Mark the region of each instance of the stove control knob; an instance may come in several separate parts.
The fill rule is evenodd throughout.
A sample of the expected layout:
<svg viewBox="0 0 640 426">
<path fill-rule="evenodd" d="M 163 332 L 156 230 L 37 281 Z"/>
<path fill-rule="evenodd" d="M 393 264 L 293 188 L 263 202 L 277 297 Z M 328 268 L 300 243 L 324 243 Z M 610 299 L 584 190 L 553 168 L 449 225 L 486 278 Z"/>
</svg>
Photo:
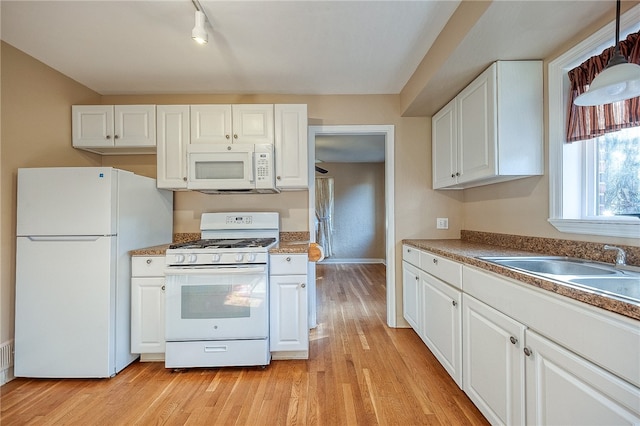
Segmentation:
<svg viewBox="0 0 640 426">
<path fill-rule="evenodd" d="M 212 261 L 215 262 L 220 262 L 221 258 L 220 254 L 213 254 L 212 257 Z"/>
<path fill-rule="evenodd" d="M 185 256 L 181 254 L 179 254 L 175 256 L 175 262 L 178 263 L 183 263 L 185 259 Z"/>
<path fill-rule="evenodd" d="M 188 261 L 190 263 L 195 263 L 197 259 L 197 255 L 193 254 L 191 254 L 190 256 L 189 254 Z"/>
<path fill-rule="evenodd" d="M 251 253 L 247 255 L 247 260 L 250 262 L 255 262 L 256 258 L 256 254 L 252 253 Z"/>
<path fill-rule="evenodd" d="M 236 262 L 242 262 L 244 258 L 244 255 L 241 253 L 237 253 L 235 257 Z"/>
</svg>

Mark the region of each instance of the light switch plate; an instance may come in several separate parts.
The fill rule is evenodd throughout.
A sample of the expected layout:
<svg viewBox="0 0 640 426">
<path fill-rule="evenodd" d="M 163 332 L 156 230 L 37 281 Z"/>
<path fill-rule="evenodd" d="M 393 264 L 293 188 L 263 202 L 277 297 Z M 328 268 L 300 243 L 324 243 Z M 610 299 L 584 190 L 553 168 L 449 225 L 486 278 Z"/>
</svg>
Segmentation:
<svg viewBox="0 0 640 426">
<path fill-rule="evenodd" d="M 436 221 L 436 229 L 448 229 L 448 218 L 437 218 Z"/>
</svg>

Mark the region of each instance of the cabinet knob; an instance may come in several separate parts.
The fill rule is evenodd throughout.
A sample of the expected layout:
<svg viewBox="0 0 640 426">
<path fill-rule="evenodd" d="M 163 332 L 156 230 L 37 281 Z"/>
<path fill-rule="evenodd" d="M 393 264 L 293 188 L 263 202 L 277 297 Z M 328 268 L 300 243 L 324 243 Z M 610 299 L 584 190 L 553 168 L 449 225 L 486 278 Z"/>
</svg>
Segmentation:
<svg viewBox="0 0 640 426">
<path fill-rule="evenodd" d="M 152 263 L 152 259 L 147 259 L 146 262 L 147 264 L 151 264 Z"/>
<path fill-rule="evenodd" d="M 281 176 L 277 176 L 276 178 L 279 182 L 281 180 Z"/>
<path fill-rule="evenodd" d="M 418 275 L 417 277 L 416 275 L 415 280 L 418 281 L 419 279 Z"/>
<path fill-rule="evenodd" d="M 228 134 L 226 134 L 225 137 L 226 139 L 230 139 L 230 135 Z"/>
<path fill-rule="evenodd" d="M 438 263 L 438 259 L 435 259 L 434 257 L 433 262 L 433 263 L 437 265 Z"/>
<path fill-rule="evenodd" d="M 453 306 L 456 307 L 458 303 L 456 302 L 458 301 L 453 300 L 452 303 Z"/>
<path fill-rule="evenodd" d="M 301 286 L 302 288 L 306 288 L 306 284 L 304 283 L 302 283 Z"/>
<path fill-rule="evenodd" d="M 161 288 L 164 292 L 165 289 L 165 286 L 164 284 Z"/>
<path fill-rule="evenodd" d="M 291 257 L 288 257 L 284 260 L 286 260 L 286 262 L 291 262 Z"/>
<path fill-rule="evenodd" d="M 515 345 L 518 341 L 518 339 L 513 336 L 510 337 L 510 342 Z"/>
<path fill-rule="evenodd" d="M 183 181 L 187 182 L 185 181 L 187 181 L 187 177 L 183 177 Z"/>
<path fill-rule="evenodd" d="M 114 135 L 114 139 L 118 139 L 120 137 L 117 135 L 118 134 Z"/>
<path fill-rule="evenodd" d="M 530 356 L 532 355 L 532 351 L 527 347 L 526 346 L 523 350 L 526 356 Z"/>
<path fill-rule="evenodd" d="M 455 174 L 451 174 L 451 177 L 454 178 L 455 176 Z"/>
<path fill-rule="evenodd" d="M 233 137 L 234 139 L 238 139 L 238 138 L 237 134 L 234 134 Z"/>
<path fill-rule="evenodd" d="M 456 172 L 456 176 L 459 177 L 460 175 L 460 173 L 458 172 Z"/>
<path fill-rule="evenodd" d="M 106 139 L 108 140 L 112 138 L 111 137 L 110 135 L 106 135 Z"/>
</svg>

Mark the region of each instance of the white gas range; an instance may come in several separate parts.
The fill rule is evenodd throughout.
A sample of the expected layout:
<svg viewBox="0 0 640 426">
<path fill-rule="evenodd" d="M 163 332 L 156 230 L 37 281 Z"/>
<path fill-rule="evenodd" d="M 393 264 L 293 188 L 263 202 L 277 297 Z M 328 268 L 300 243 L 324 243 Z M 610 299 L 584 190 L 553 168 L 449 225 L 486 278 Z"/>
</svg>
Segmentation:
<svg viewBox="0 0 640 426">
<path fill-rule="evenodd" d="M 171 368 L 266 365 L 270 363 L 269 339 L 269 250 L 279 240 L 279 214 L 272 212 L 246 213 L 203 213 L 201 220 L 201 240 L 171 245 L 166 254 L 166 343 L 165 366 Z"/>
</svg>

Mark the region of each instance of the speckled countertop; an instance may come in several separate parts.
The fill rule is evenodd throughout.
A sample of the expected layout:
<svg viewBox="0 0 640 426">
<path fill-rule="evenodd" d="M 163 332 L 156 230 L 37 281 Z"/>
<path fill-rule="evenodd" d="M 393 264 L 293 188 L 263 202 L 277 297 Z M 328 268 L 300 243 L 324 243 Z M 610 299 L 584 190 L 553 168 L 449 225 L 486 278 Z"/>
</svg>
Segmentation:
<svg viewBox="0 0 640 426">
<path fill-rule="evenodd" d="M 566 246 L 562 250 L 550 249 L 547 243 L 552 244 L 556 247 L 563 247 L 562 240 L 537 241 L 536 248 L 547 248 L 547 250 L 534 251 L 529 249 L 529 245 L 521 242 L 517 246 L 525 249 L 514 249 L 507 244 L 497 245 L 495 237 L 491 239 L 491 245 L 482 238 L 477 238 L 481 233 L 466 234 L 463 230 L 463 238 L 459 240 L 442 240 L 408 239 L 401 241 L 405 244 L 469 265 L 499 274 L 548 291 L 635 319 L 640 321 L 640 303 L 634 303 L 600 294 L 595 292 L 546 279 L 484 261 L 476 258 L 481 256 L 544 255 L 557 255 L 584 258 L 594 260 L 605 261 L 594 257 L 576 256 L 576 252 L 566 253 Z M 601 251 L 602 244 L 597 244 L 598 251 Z M 629 251 L 634 252 L 635 248 L 631 247 Z"/>
<path fill-rule="evenodd" d="M 308 252 L 310 235 L 309 232 L 280 232 L 280 240 L 277 245 L 270 249 L 271 254 L 285 253 L 294 254 L 303 254 Z M 171 243 L 133 250 L 128 253 L 132 256 L 164 256 L 166 251 Z M 200 233 L 180 233 L 174 235 L 173 242 L 176 243 L 192 241 L 200 239 Z"/>
</svg>

